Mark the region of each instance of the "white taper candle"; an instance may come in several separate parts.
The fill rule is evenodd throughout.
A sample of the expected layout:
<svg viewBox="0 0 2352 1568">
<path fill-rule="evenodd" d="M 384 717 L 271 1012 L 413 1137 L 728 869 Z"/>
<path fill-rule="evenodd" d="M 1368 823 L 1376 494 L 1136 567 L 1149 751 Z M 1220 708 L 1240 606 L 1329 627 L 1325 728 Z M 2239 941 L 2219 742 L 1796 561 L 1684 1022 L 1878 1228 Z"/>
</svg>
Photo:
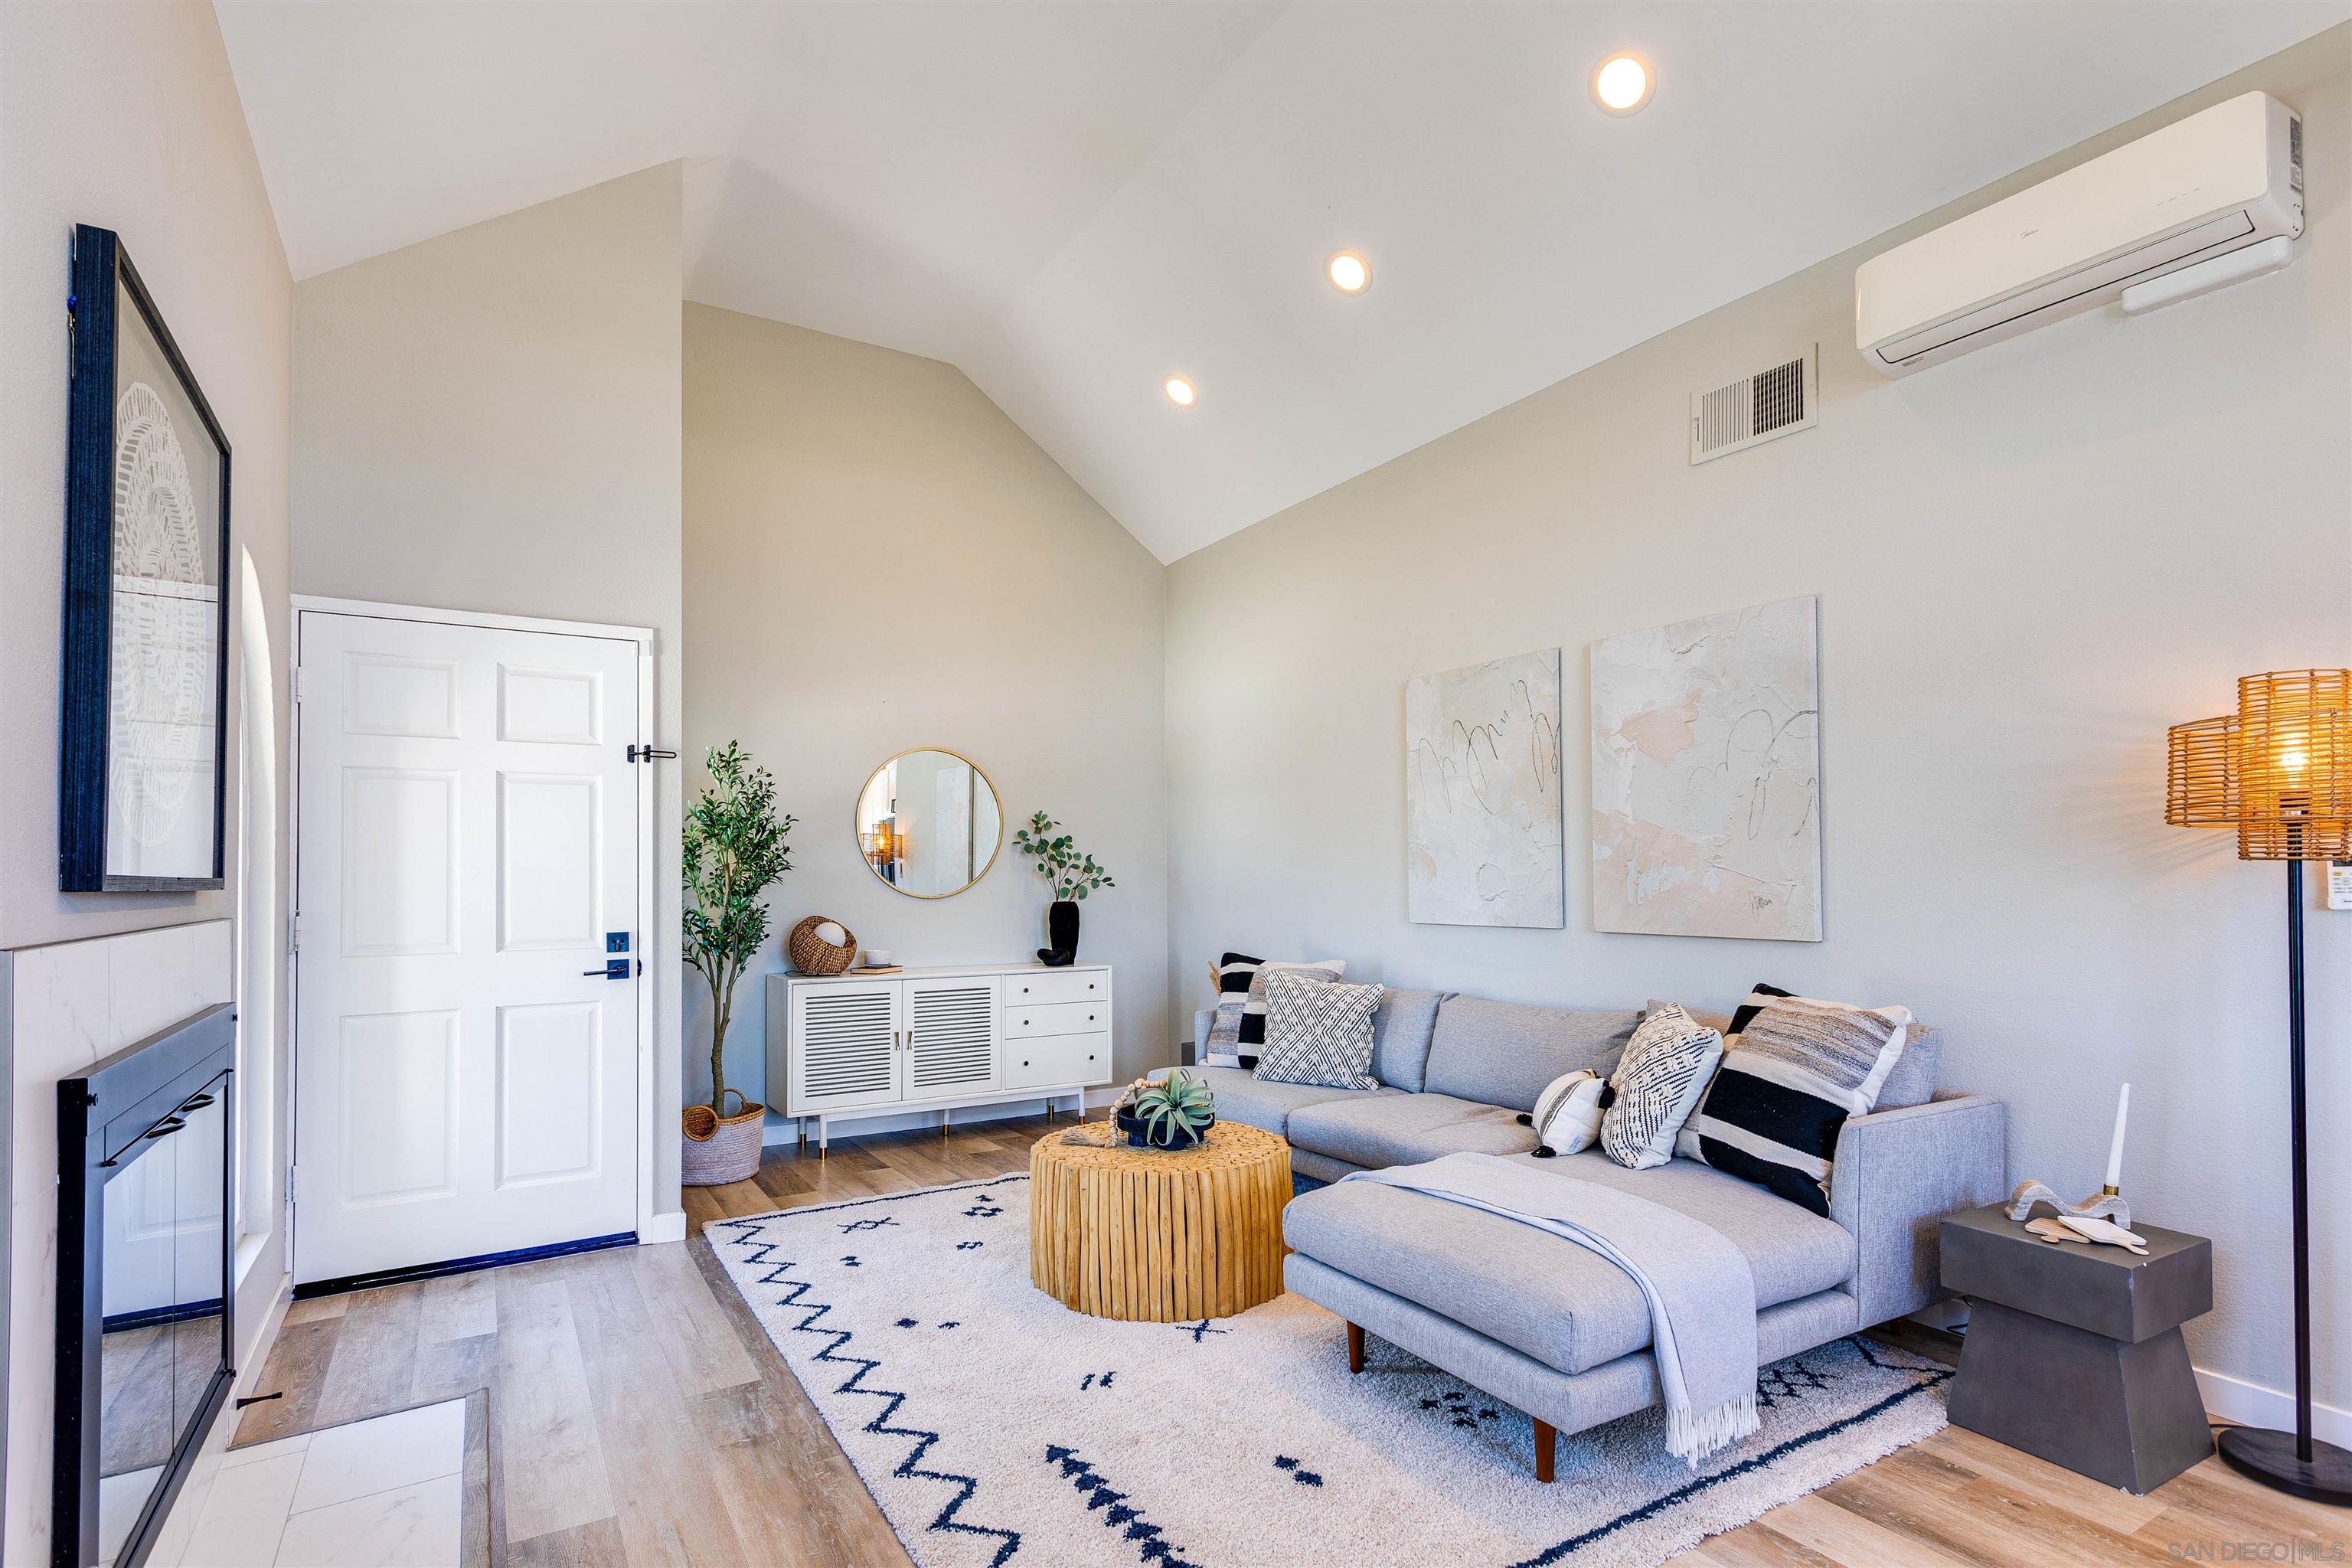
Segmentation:
<svg viewBox="0 0 2352 1568">
<path fill-rule="evenodd" d="M 2126 1081 L 2121 1087 L 2105 1184 L 2108 1189 L 2120 1191 L 2120 1178 L 2131 1086 Z"/>
</svg>

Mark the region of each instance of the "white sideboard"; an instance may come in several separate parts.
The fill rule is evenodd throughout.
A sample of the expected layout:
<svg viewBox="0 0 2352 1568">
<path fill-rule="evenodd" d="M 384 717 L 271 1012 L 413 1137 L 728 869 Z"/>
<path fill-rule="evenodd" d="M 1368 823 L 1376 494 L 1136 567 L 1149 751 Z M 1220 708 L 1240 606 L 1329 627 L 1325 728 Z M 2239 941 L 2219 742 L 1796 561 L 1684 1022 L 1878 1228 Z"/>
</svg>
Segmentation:
<svg viewBox="0 0 2352 1568">
<path fill-rule="evenodd" d="M 909 1112 L 940 1111 L 943 1131 L 953 1109 L 1041 1099 L 1053 1103 L 1110 1081 L 1112 1074 L 1112 972 L 1108 965 L 1046 966 L 1031 963 L 912 968 L 877 978 L 853 970 L 833 978 L 779 973 L 768 977 L 767 1039 L 770 1093 L 783 1085 L 782 1114 L 815 1123 L 822 1155 L 831 1122 Z"/>
</svg>

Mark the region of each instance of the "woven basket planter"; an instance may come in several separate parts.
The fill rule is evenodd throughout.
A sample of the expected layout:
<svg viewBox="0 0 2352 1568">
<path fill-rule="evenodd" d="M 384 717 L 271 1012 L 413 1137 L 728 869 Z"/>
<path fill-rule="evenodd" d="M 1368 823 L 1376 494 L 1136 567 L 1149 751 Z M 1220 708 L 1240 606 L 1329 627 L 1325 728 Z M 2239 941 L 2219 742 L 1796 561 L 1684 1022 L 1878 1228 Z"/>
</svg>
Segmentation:
<svg viewBox="0 0 2352 1568">
<path fill-rule="evenodd" d="M 825 923 L 825 917 L 811 916 L 797 922 L 787 935 L 784 945 L 788 956 L 799 973 L 815 977 L 830 977 L 842 973 L 849 967 L 857 951 L 856 936 L 844 926 L 845 943 L 837 946 L 821 941 L 814 935 L 817 926 Z"/>
<path fill-rule="evenodd" d="M 746 1181 L 758 1173 L 765 1106 L 747 1100 L 739 1090 L 729 1089 L 724 1093 L 734 1097 L 740 1110 L 722 1118 L 705 1103 L 686 1107 L 682 1113 L 682 1184 L 703 1186 Z"/>
</svg>

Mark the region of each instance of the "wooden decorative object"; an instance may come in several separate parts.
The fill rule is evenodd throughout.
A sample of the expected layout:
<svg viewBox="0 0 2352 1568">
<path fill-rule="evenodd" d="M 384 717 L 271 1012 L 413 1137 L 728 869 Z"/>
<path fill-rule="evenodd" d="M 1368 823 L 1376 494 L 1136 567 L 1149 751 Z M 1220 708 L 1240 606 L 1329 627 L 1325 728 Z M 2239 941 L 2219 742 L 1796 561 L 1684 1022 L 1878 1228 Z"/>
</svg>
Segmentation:
<svg viewBox="0 0 2352 1568">
<path fill-rule="evenodd" d="M 2130 1224 L 2130 1207 L 2119 1192 L 2105 1189 L 2077 1203 L 2065 1203 L 2047 1184 L 2030 1179 L 2018 1184 L 2005 1207 L 2011 1220 L 2025 1222 L 2034 1203 L 2044 1203 L 2063 1216 L 2109 1218 L 2125 1226 Z"/>
<path fill-rule="evenodd" d="M 786 953 L 799 973 L 818 977 L 832 977 L 847 971 L 857 952 L 856 937 L 844 925 L 845 942 L 841 946 L 824 942 L 814 935 L 818 927 L 826 922 L 826 917 L 810 916 L 797 922 L 788 933 L 785 943 Z"/>
<path fill-rule="evenodd" d="M 1280 1215 L 1292 1192 L 1288 1145 L 1279 1137 L 1243 1123 L 1222 1122 L 1210 1129 L 1201 1148 L 1171 1152 L 1146 1151 L 1098 1141 L 1097 1123 L 1075 1134 L 1049 1134 L 1032 1146 L 1032 1281 L 1074 1310 L 1117 1320 L 1171 1322 L 1229 1316 L 1273 1299 L 1282 1291 Z"/>
</svg>

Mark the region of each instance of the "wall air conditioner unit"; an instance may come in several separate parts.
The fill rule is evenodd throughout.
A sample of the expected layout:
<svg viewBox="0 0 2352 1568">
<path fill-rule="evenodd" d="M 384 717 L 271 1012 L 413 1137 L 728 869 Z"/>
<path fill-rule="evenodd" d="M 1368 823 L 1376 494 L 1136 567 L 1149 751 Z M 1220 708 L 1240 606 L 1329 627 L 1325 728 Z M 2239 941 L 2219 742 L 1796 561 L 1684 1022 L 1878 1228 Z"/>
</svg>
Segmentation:
<svg viewBox="0 0 2352 1568">
<path fill-rule="evenodd" d="M 2126 289 L 2304 231 L 2302 121 L 2288 107 L 2262 92 L 2250 92 L 2199 112 L 1869 259 L 1855 273 L 1857 348 L 1885 374 L 1898 376 L 2116 299 Z M 2210 287 L 2266 268 L 2216 268 Z"/>
</svg>

